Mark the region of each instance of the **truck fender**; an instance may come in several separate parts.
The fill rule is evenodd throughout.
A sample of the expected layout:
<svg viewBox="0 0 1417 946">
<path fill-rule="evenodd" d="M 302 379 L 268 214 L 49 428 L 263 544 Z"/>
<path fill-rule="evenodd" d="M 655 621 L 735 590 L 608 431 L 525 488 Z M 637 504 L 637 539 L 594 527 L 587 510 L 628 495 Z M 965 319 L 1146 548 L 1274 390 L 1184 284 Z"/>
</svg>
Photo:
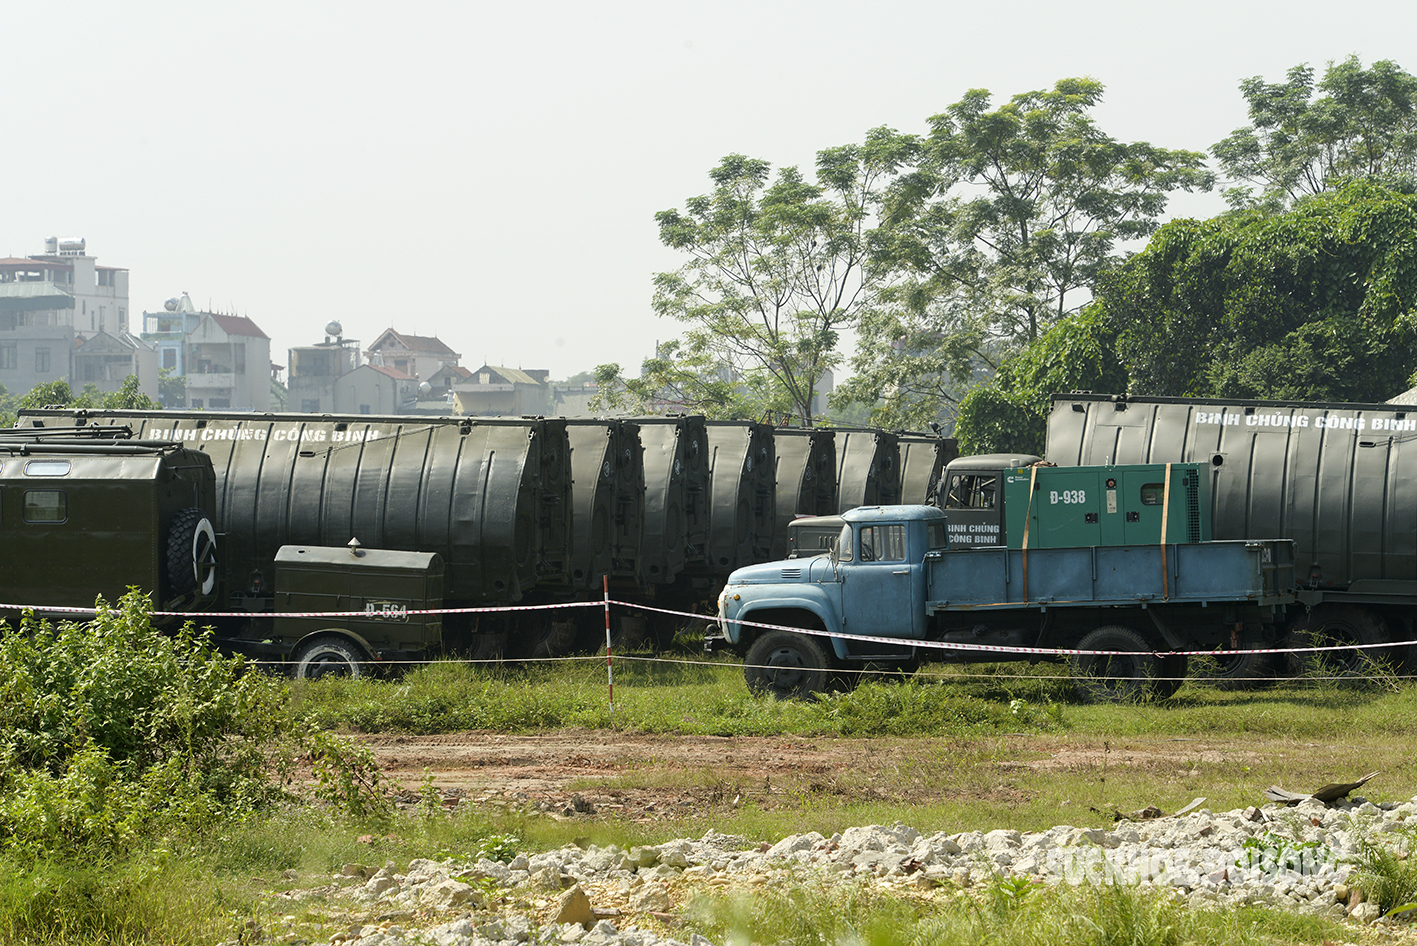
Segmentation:
<svg viewBox="0 0 1417 946">
<path fill-rule="evenodd" d="M 777 598 L 757 604 L 747 604 L 738 616 L 740 620 L 753 621 L 759 619 L 752 617 L 756 613 L 767 611 L 793 611 L 804 612 L 813 616 L 827 632 L 834 635 L 840 632 L 840 622 L 833 610 L 825 602 L 808 597 Z M 833 635 L 831 645 L 839 658 L 844 657 L 846 652 L 845 643 Z M 763 629 L 753 628 L 751 636 L 755 637 L 762 633 Z M 763 623 L 781 624 L 783 622 L 763 620 Z M 746 636 L 740 634 L 740 642 Z"/>
</svg>

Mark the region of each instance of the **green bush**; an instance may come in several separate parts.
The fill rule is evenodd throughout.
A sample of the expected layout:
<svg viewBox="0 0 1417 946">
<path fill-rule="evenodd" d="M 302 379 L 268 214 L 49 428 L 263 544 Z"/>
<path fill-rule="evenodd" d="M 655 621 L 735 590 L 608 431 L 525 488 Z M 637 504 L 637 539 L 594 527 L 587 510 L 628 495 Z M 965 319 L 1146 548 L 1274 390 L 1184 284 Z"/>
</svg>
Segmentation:
<svg viewBox="0 0 1417 946">
<path fill-rule="evenodd" d="M 113 609 L 102 602 L 93 621 L 53 625 L 26 615 L 18 629 L 7 626 L 0 640 L 0 828 L 11 856 L 67 857 L 121 854 L 137 841 L 177 821 L 190 827 L 241 816 L 282 796 L 280 777 L 298 753 L 316 762 L 321 785 L 340 784 L 341 791 L 326 791 L 326 798 L 359 815 L 369 814 L 378 779 L 353 770 L 361 763 L 357 752 L 342 749 L 331 737 L 301 727 L 289 711 L 285 688 L 266 675 L 245 672 L 243 660 L 218 654 L 207 637 L 187 627 L 169 636 L 151 625 L 148 599 L 134 590 Z"/>
</svg>

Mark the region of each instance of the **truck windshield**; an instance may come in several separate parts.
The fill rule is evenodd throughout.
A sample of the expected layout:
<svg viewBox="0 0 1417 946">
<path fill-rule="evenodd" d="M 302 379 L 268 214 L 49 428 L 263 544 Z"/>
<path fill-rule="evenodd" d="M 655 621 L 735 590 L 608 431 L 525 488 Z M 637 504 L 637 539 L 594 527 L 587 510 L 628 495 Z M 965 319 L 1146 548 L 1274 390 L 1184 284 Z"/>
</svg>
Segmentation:
<svg viewBox="0 0 1417 946">
<path fill-rule="evenodd" d="M 837 541 L 835 549 L 836 557 L 838 561 L 853 561 L 853 539 L 852 528 L 849 524 L 844 526 Z"/>
</svg>

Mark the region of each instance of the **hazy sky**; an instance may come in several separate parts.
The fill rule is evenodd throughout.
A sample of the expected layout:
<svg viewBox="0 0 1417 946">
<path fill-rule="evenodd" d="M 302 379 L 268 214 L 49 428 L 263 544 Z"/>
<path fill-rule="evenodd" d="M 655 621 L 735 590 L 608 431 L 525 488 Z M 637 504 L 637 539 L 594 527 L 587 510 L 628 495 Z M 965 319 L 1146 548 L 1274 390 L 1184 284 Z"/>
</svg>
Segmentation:
<svg viewBox="0 0 1417 946">
<path fill-rule="evenodd" d="M 1090 75 L 1107 85 L 1099 126 L 1118 138 L 1203 151 L 1246 120 L 1238 80 L 1256 74 L 1278 82 L 1290 66 L 1360 55 L 1417 70 L 1417 4 L 1360 0 L 1334 4 L 1202 0 L 1178 5 L 1107 2 L 929 2 L 485 3 L 250 2 L 231 4 L 81 2 L 8 4 L 0 20 L 0 74 L 7 104 L 0 164 L 10 184 L 0 219 L 0 255 L 39 254 L 46 236 L 83 236 L 101 264 L 129 268 L 133 321 L 185 290 L 199 307 L 250 315 L 273 339 L 272 359 L 283 364 L 287 347 L 317 342 L 332 317 L 366 344 L 386 327 L 443 338 L 470 368 L 485 362 L 569 375 L 609 360 L 633 367 L 678 326 L 650 313 L 651 273 L 676 268 L 680 258 L 659 245 L 653 214 L 708 190 L 707 170 L 731 151 L 809 168 L 817 149 L 858 140 L 879 124 L 916 132 L 969 88 L 988 88 L 998 101 L 1067 76 Z M 1218 196 L 1175 200 L 1177 214 L 1208 216 L 1223 208 Z"/>
</svg>

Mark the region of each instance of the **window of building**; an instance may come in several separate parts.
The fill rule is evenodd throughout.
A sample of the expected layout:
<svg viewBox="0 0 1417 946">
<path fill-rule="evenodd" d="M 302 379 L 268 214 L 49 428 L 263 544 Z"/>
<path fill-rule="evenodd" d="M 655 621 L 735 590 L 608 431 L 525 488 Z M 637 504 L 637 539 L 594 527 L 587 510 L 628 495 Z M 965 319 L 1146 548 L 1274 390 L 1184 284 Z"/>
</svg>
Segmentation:
<svg viewBox="0 0 1417 946">
<path fill-rule="evenodd" d="M 214 398 L 208 399 L 208 407 L 211 409 L 230 409 L 230 398 Z"/>
<path fill-rule="evenodd" d="M 203 409 L 204 405 L 204 401 L 200 398 L 196 398 L 191 400 L 191 408 L 197 410 Z"/>
<path fill-rule="evenodd" d="M 22 513 L 24 521 L 31 523 L 63 523 L 67 518 L 67 499 L 63 490 L 27 490 L 24 495 L 23 509 Z"/>
<path fill-rule="evenodd" d="M 163 350 L 163 368 L 175 370 L 177 363 L 177 353 L 175 349 L 168 348 Z"/>
<path fill-rule="evenodd" d="M 234 362 L 234 372 L 239 375 L 244 375 L 246 372 L 246 350 L 244 345 L 239 345 L 234 348 L 233 354 Z"/>
<path fill-rule="evenodd" d="M 13 370 L 17 369 L 17 343 L 10 342 L 8 343 L 0 343 L 0 370 Z"/>
<path fill-rule="evenodd" d="M 359 408 L 359 412 L 366 415 L 371 413 L 371 406 L 367 404 L 361 404 Z"/>
<path fill-rule="evenodd" d="M 302 399 L 302 407 L 301 409 L 303 413 L 320 413 L 320 399 Z"/>
<path fill-rule="evenodd" d="M 35 371 L 38 373 L 49 373 L 51 369 L 50 352 L 48 347 L 35 348 Z"/>
</svg>

